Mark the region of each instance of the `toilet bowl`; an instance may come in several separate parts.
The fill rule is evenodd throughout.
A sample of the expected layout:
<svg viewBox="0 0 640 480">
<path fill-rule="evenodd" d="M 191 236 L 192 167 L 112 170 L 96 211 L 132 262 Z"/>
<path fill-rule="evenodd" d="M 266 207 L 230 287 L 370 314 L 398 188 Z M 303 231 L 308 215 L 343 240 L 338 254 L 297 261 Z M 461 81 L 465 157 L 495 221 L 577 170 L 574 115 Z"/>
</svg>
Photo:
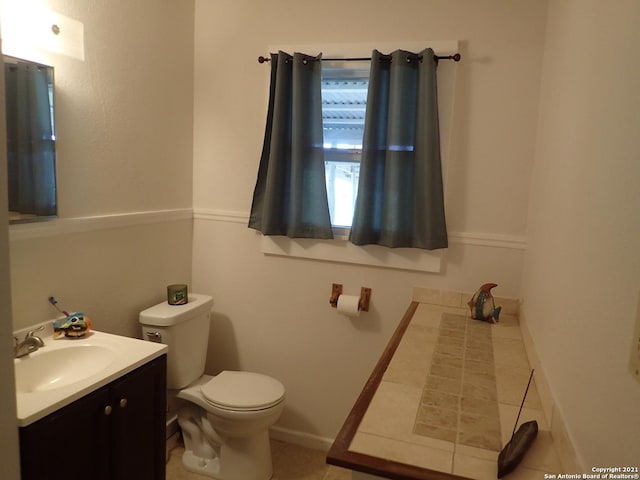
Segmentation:
<svg viewBox="0 0 640 480">
<path fill-rule="evenodd" d="M 279 418 L 284 406 L 284 388 L 280 382 L 267 376 L 249 372 L 222 371 L 217 377 L 204 376 L 178 393 L 177 398 L 185 402 L 178 405 L 178 421 L 183 433 L 185 445 L 183 464 L 188 470 L 222 480 L 267 480 L 271 478 L 272 468 L 268 429 Z"/>
<path fill-rule="evenodd" d="M 168 305 L 167 301 L 140 312 L 139 320 L 142 326 L 143 338 L 167 344 L 167 386 L 175 400 L 174 406 L 185 443 L 183 465 L 188 470 L 220 480 L 269 480 L 273 474 L 268 430 L 278 419 L 284 407 L 285 388 L 280 382 L 266 375 L 250 372 L 224 371 L 215 376 L 203 375 L 209 336 L 209 317 L 213 299 L 205 295 L 190 294 L 186 305 Z"/>
</svg>

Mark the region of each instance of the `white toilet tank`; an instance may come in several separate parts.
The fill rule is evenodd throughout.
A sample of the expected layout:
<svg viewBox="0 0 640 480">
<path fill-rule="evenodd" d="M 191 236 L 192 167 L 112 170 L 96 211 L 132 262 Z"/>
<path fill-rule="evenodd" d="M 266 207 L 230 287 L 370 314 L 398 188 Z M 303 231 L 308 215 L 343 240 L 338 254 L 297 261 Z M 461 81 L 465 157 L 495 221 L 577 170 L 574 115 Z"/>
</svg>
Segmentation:
<svg viewBox="0 0 640 480">
<path fill-rule="evenodd" d="M 170 305 L 166 301 L 146 309 L 139 314 L 139 322 L 142 327 L 142 333 L 143 339 L 162 343 L 168 345 L 167 364 L 167 389 L 182 389 L 203 375 L 204 371 L 209 337 L 210 313 L 213 302 L 211 296 L 189 293 L 188 298 L 188 303 L 181 305 Z"/>
</svg>

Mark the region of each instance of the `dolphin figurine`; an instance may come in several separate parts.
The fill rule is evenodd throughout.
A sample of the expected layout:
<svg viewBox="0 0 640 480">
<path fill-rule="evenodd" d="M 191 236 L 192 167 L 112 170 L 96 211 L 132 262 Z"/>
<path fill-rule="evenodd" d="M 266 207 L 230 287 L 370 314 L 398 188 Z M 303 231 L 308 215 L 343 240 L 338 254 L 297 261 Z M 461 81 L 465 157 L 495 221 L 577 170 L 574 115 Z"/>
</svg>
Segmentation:
<svg viewBox="0 0 640 480">
<path fill-rule="evenodd" d="M 491 291 L 491 290 L 498 285 L 494 283 L 486 283 L 481 286 L 473 295 L 471 299 L 467 303 L 470 309 L 471 318 L 486 321 L 490 323 L 497 323 L 499 320 L 499 315 L 502 307 L 500 306 L 496 307 Z"/>
</svg>

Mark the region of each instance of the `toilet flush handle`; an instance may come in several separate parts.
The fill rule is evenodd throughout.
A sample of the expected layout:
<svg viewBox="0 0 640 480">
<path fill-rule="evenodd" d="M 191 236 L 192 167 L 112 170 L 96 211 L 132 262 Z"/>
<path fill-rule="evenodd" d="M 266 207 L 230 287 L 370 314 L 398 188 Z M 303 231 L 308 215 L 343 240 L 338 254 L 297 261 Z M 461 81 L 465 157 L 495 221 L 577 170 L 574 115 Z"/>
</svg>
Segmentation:
<svg viewBox="0 0 640 480">
<path fill-rule="evenodd" d="M 148 331 L 146 332 L 147 340 L 149 341 L 157 343 L 161 343 L 162 338 L 160 332 L 156 331 Z"/>
</svg>

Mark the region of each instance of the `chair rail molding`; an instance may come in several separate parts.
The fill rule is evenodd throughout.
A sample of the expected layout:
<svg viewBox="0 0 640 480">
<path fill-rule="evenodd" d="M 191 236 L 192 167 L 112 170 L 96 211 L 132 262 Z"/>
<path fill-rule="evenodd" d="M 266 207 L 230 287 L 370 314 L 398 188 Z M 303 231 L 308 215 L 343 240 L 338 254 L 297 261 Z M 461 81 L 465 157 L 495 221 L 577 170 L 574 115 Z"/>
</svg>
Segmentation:
<svg viewBox="0 0 640 480">
<path fill-rule="evenodd" d="M 527 245 L 525 236 L 491 233 L 471 232 L 449 231 L 449 243 L 479 246 L 522 250 L 526 250 Z M 248 224 L 249 218 L 249 214 L 245 212 L 220 210 L 202 209 L 194 209 L 194 219 L 212 221 Z"/>
<path fill-rule="evenodd" d="M 190 207 L 183 209 L 178 209 L 132 212 L 102 215 L 86 217 L 62 218 L 39 222 L 9 225 L 9 238 L 11 242 L 34 238 L 47 237 L 59 235 L 116 228 L 121 228 L 138 225 L 187 220 L 193 220 L 193 211 Z"/>
</svg>

